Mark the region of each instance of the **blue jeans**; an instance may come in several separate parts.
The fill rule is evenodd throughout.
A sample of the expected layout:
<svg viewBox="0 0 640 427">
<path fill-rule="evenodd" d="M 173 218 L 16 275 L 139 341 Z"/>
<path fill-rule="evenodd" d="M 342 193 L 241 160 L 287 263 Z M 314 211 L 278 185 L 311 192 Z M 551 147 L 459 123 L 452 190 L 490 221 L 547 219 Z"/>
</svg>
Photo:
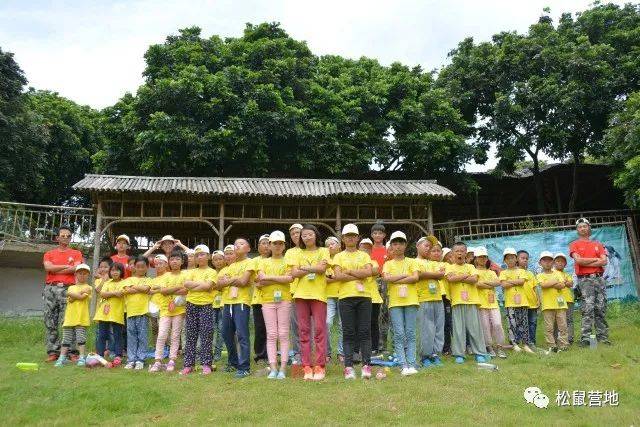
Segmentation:
<svg viewBox="0 0 640 427">
<path fill-rule="evenodd" d="M 249 321 L 251 309 L 250 305 L 240 304 L 232 304 L 230 305 L 224 305 L 223 318 L 223 335 L 228 354 L 228 364 L 240 371 L 250 371 L 250 350 Z M 236 335 L 240 350 L 238 355 L 235 342 Z"/>
<path fill-rule="evenodd" d="M 338 326 L 337 330 L 338 342 L 338 355 L 343 355 L 342 323 L 341 322 L 340 313 L 338 307 L 338 298 L 327 298 L 327 355 L 330 356 L 332 355 L 331 339 L 331 327 L 335 318 L 337 318 Z"/>
<path fill-rule="evenodd" d="M 395 353 L 402 367 L 416 366 L 416 323 L 418 306 L 404 306 L 402 307 L 393 307 L 389 309 L 390 315 L 391 325 L 393 332 L 393 343 Z"/>
<path fill-rule="evenodd" d="M 122 356 L 123 325 L 118 323 L 103 321 L 97 321 L 96 346 L 96 352 L 101 356 L 103 356 L 110 338 L 113 340 L 113 349 L 112 356 Z"/>
<path fill-rule="evenodd" d="M 529 308 L 527 314 L 528 318 L 528 322 L 529 338 L 528 344 L 532 344 L 535 345 L 536 339 L 537 322 L 538 314 L 537 309 L 533 309 Z"/>
<path fill-rule="evenodd" d="M 214 362 L 220 360 L 224 342 L 222 334 L 223 312 L 223 308 L 214 308 L 213 313 L 214 335 L 215 335 L 214 342 L 213 358 Z"/>
<path fill-rule="evenodd" d="M 127 322 L 127 361 L 130 362 L 138 362 L 136 361 L 144 362 L 147 353 L 148 341 L 148 320 L 146 315 L 128 317 Z"/>
</svg>

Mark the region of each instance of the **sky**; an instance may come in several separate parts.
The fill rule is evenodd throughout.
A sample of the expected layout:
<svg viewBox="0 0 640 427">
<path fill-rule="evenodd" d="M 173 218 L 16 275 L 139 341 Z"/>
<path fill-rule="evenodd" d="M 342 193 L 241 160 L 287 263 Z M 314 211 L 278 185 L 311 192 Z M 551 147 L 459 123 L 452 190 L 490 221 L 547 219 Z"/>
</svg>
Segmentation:
<svg viewBox="0 0 640 427">
<path fill-rule="evenodd" d="M 178 29 L 191 26 L 200 26 L 205 37 L 215 34 L 223 36 L 241 36 L 245 23 L 278 22 L 294 38 L 306 41 L 314 54 L 335 54 L 353 58 L 364 56 L 377 58 L 383 65 L 398 61 L 410 66 L 419 65 L 428 70 L 437 69 L 446 64 L 448 52 L 466 37 L 472 36 L 476 41 L 488 40 L 494 34 L 501 31 L 524 31 L 549 7 L 554 18 L 565 12 L 576 12 L 588 8 L 593 1 L 569 0 L 505 0 L 392 0 L 388 1 L 332 0 L 315 1 L 295 0 L 178 0 L 80 1 L 0 0 L 0 47 L 5 51 L 13 52 L 16 60 L 25 73 L 32 87 L 54 91 L 81 104 L 102 108 L 115 103 L 126 91 L 135 92 L 143 80 L 144 60 L 143 56 L 149 45 L 164 42 L 167 35 L 176 34 Z M 486 166 L 468 165 L 468 171 L 483 170 L 496 164 L 493 158 Z"/>
</svg>

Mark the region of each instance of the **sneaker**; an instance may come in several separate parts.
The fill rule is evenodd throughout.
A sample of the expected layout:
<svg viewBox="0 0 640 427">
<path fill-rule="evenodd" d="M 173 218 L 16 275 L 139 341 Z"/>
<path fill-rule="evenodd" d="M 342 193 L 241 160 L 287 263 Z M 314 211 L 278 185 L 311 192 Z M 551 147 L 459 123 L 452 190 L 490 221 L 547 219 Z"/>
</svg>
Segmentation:
<svg viewBox="0 0 640 427">
<path fill-rule="evenodd" d="M 236 368 L 230 365 L 226 365 L 224 369 L 224 372 L 228 373 L 232 373 L 236 371 Z"/>
<path fill-rule="evenodd" d="M 410 375 L 409 370 L 409 368 L 407 367 L 403 367 L 400 372 L 401 376 L 406 376 Z"/>
<path fill-rule="evenodd" d="M 304 370 L 304 374 L 303 378 L 305 381 L 312 380 L 313 380 L 313 370 L 310 366 L 306 366 L 302 369 Z"/>
<path fill-rule="evenodd" d="M 428 368 L 432 366 L 432 361 L 428 358 L 424 358 L 422 361 L 422 367 L 424 368 Z"/>
<path fill-rule="evenodd" d="M 136 360 L 134 369 L 137 370 L 143 370 L 144 368 L 144 362 L 140 361 L 137 361 Z"/>
<path fill-rule="evenodd" d="M 559 347 L 557 351 L 558 353 L 568 351 L 568 347 Z"/>
<path fill-rule="evenodd" d="M 193 368 L 191 367 L 185 367 L 178 373 L 181 375 L 187 375 L 193 373 Z"/>
<path fill-rule="evenodd" d="M 250 376 L 250 372 L 247 370 L 238 370 L 235 375 L 236 380 L 237 379 L 241 379 Z"/>
<path fill-rule="evenodd" d="M 460 356 L 456 356 L 455 359 L 455 363 L 458 364 L 463 364 L 465 360 L 464 357 Z"/>
<path fill-rule="evenodd" d="M 284 380 L 286 377 L 286 375 L 284 371 L 282 370 L 280 370 L 277 375 L 276 379 L 280 380 Z"/>
<path fill-rule="evenodd" d="M 496 353 L 498 358 L 506 359 L 507 357 L 506 353 L 501 349 L 498 349 Z"/>
<path fill-rule="evenodd" d="M 490 348 L 488 354 L 492 357 L 494 358 L 497 357 L 497 353 L 495 352 L 493 348 Z"/>
<path fill-rule="evenodd" d="M 537 346 L 533 343 L 529 343 L 528 345 L 530 349 L 534 352 L 537 352 L 538 351 Z"/>
<path fill-rule="evenodd" d="M 516 344 L 514 343 L 512 348 L 514 352 L 521 352 L 522 350 L 522 348 Z"/>
<path fill-rule="evenodd" d="M 344 370 L 344 379 L 347 380 L 351 380 L 356 378 L 355 371 L 353 367 L 345 367 Z"/>
<path fill-rule="evenodd" d="M 124 367 L 124 369 L 130 370 L 134 368 L 135 367 L 135 363 L 132 361 L 133 362 L 128 362 Z"/>
<path fill-rule="evenodd" d="M 158 372 L 160 371 L 162 367 L 162 363 L 159 361 L 155 361 L 149 368 L 149 372 Z"/>
<path fill-rule="evenodd" d="M 407 368 L 407 375 L 413 375 L 418 373 L 417 369 L 415 367 L 411 366 Z"/>
<path fill-rule="evenodd" d="M 57 367 L 62 367 L 67 363 L 68 363 L 66 356 L 60 355 L 56 362 L 54 366 Z"/>
<path fill-rule="evenodd" d="M 56 362 L 58 360 L 59 356 L 54 353 L 50 354 L 49 354 L 46 359 L 46 362 Z"/>
<path fill-rule="evenodd" d="M 475 358 L 476 362 L 479 363 L 487 363 L 487 358 L 483 355 L 476 355 Z"/>
<path fill-rule="evenodd" d="M 370 379 L 372 376 L 371 367 L 368 365 L 363 365 L 361 371 L 361 378 L 366 379 Z"/>
<path fill-rule="evenodd" d="M 202 368 L 202 375 L 208 375 L 212 373 L 212 367 L 208 365 L 203 365 Z"/>
<path fill-rule="evenodd" d="M 122 358 L 118 356 L 116 356 L 113 360 L 112 364 L 113 364 L 114 367 L 120 366 L 122 363 Z"/>
<path fill-rule="evenodd" d="M 533 354 L 535 353 L 529 346 L 525 344 L 523 347 L 523 350 L 528 353 Z"/>
<path fill-rule="evenodd" d="M 590 346 L 590 342 L 587 340 L 582 340 L 579 342 L 579 346 L 583 348 L 589 347 Z"/>
<path fill-rule="evenodd" d="M 433 359 L 432 364 L 437 367 L 442 366 L 443 366 L 443 364 L 439 356 L 435 355 L 437 356 L 433 356 Z"/>
<path fill-rule="evenodd" d="M 315 366 L 313 370 L 313 378 L 311 378 L 315 381 L 320 381 L 324 379 L 326 375 L 325 367 Z"/>
<path fill-rule="evenodd" d="M 269 379 L 276 379 L 277 377 L 277 371 L 275 369 L 271 369 L 267 377 Z"/>
<path fill-rule="evenodd" d="M 173 372 L 175 369 L 175 362 L 174 360 L 170 360 L 167 364 L 165 369 L 167 373 L 168 372 Z"/>
<path fill-rule="evenodd" d="M 76 365 L 80 367 L 84 367 L 86 364 L 86 358 L 83 356 L 79 356 L 77 361 L 76 364 Z"/>
</svg>

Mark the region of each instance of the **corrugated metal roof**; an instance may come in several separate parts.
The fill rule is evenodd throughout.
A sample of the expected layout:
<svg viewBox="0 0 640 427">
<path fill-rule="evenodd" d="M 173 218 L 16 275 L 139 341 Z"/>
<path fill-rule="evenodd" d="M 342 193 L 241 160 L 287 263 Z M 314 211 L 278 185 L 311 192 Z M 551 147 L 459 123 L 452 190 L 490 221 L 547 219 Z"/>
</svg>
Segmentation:
<svg viewBox="0 0 640 427">
<path fill-rule="evenodd" d="M 282 178 L 233 178 L 211 177 L 153 177 L 86 174 L 84 178 L 72 187 L 76 190 L 86 192 L 148 193 L 173 194 L 178 193 L 203 195 L 265 197 L 295 197 L 318 198 L 344 196 L 452 198 L 456 194 L 432 180 L 346 180 L 324 179 Z"/>
</svg>

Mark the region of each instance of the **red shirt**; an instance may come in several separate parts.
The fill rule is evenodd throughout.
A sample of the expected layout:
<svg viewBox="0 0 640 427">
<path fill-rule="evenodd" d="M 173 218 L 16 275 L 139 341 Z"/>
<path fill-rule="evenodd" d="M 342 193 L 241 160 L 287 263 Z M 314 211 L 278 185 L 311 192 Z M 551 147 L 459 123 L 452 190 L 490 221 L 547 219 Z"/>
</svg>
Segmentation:
<svg viewBox="0 0 640 427">
<path fill-rule="evenodd" d="M 379 267 L 379 271 L 382 272 L 382 268 L 387 258 L 387 250 L 385 246 L 379 246 L 381 247 L 373 246 L 371 253 L 371 258 L 375 260 L 378 263 Z"/>
<path fill-rule="evenodd" d="M 126 278 L 130 277 L 132 273 L 128 263 L 129 258 L 130 257 L 126 255 L 124 256 L 120 256 L 117 254 L 110 256 L 114 263 L 117 262 L 123 264 L 125 268 L 125 274 L 124 278 Z"/>
<path fill-rule="evenodd" d="M 600 258 L 603 254 L 608 255 L 604 246 L 600 242 L 589 240 L 579 239 L 572 242 L 569 247 L 569 256 L 571 257 L 575 253 L 584 258 Z M 601 273 L 604 271 L 603 267 L 580 266 L 575 262 L 575 270 L 577 276 L 596 273 Z"/>
<path fill-rule="evenodd" d="M 48 261 L 55 265 L 65 265 L 74 266 L 83 262 L 83 257 L 81 252 L 77 250 L 69 248 L 63 250 L 57 248 L 49 251 L 44 254 L 43 261 Z M 75 280 L 74 273 L 57 273 L 47 272 L 46 274 L 45 283 L 49 284 L 56 283 L 63 283 L 66 285 L 71 285 L 75 284 Z"/>
</svg>

